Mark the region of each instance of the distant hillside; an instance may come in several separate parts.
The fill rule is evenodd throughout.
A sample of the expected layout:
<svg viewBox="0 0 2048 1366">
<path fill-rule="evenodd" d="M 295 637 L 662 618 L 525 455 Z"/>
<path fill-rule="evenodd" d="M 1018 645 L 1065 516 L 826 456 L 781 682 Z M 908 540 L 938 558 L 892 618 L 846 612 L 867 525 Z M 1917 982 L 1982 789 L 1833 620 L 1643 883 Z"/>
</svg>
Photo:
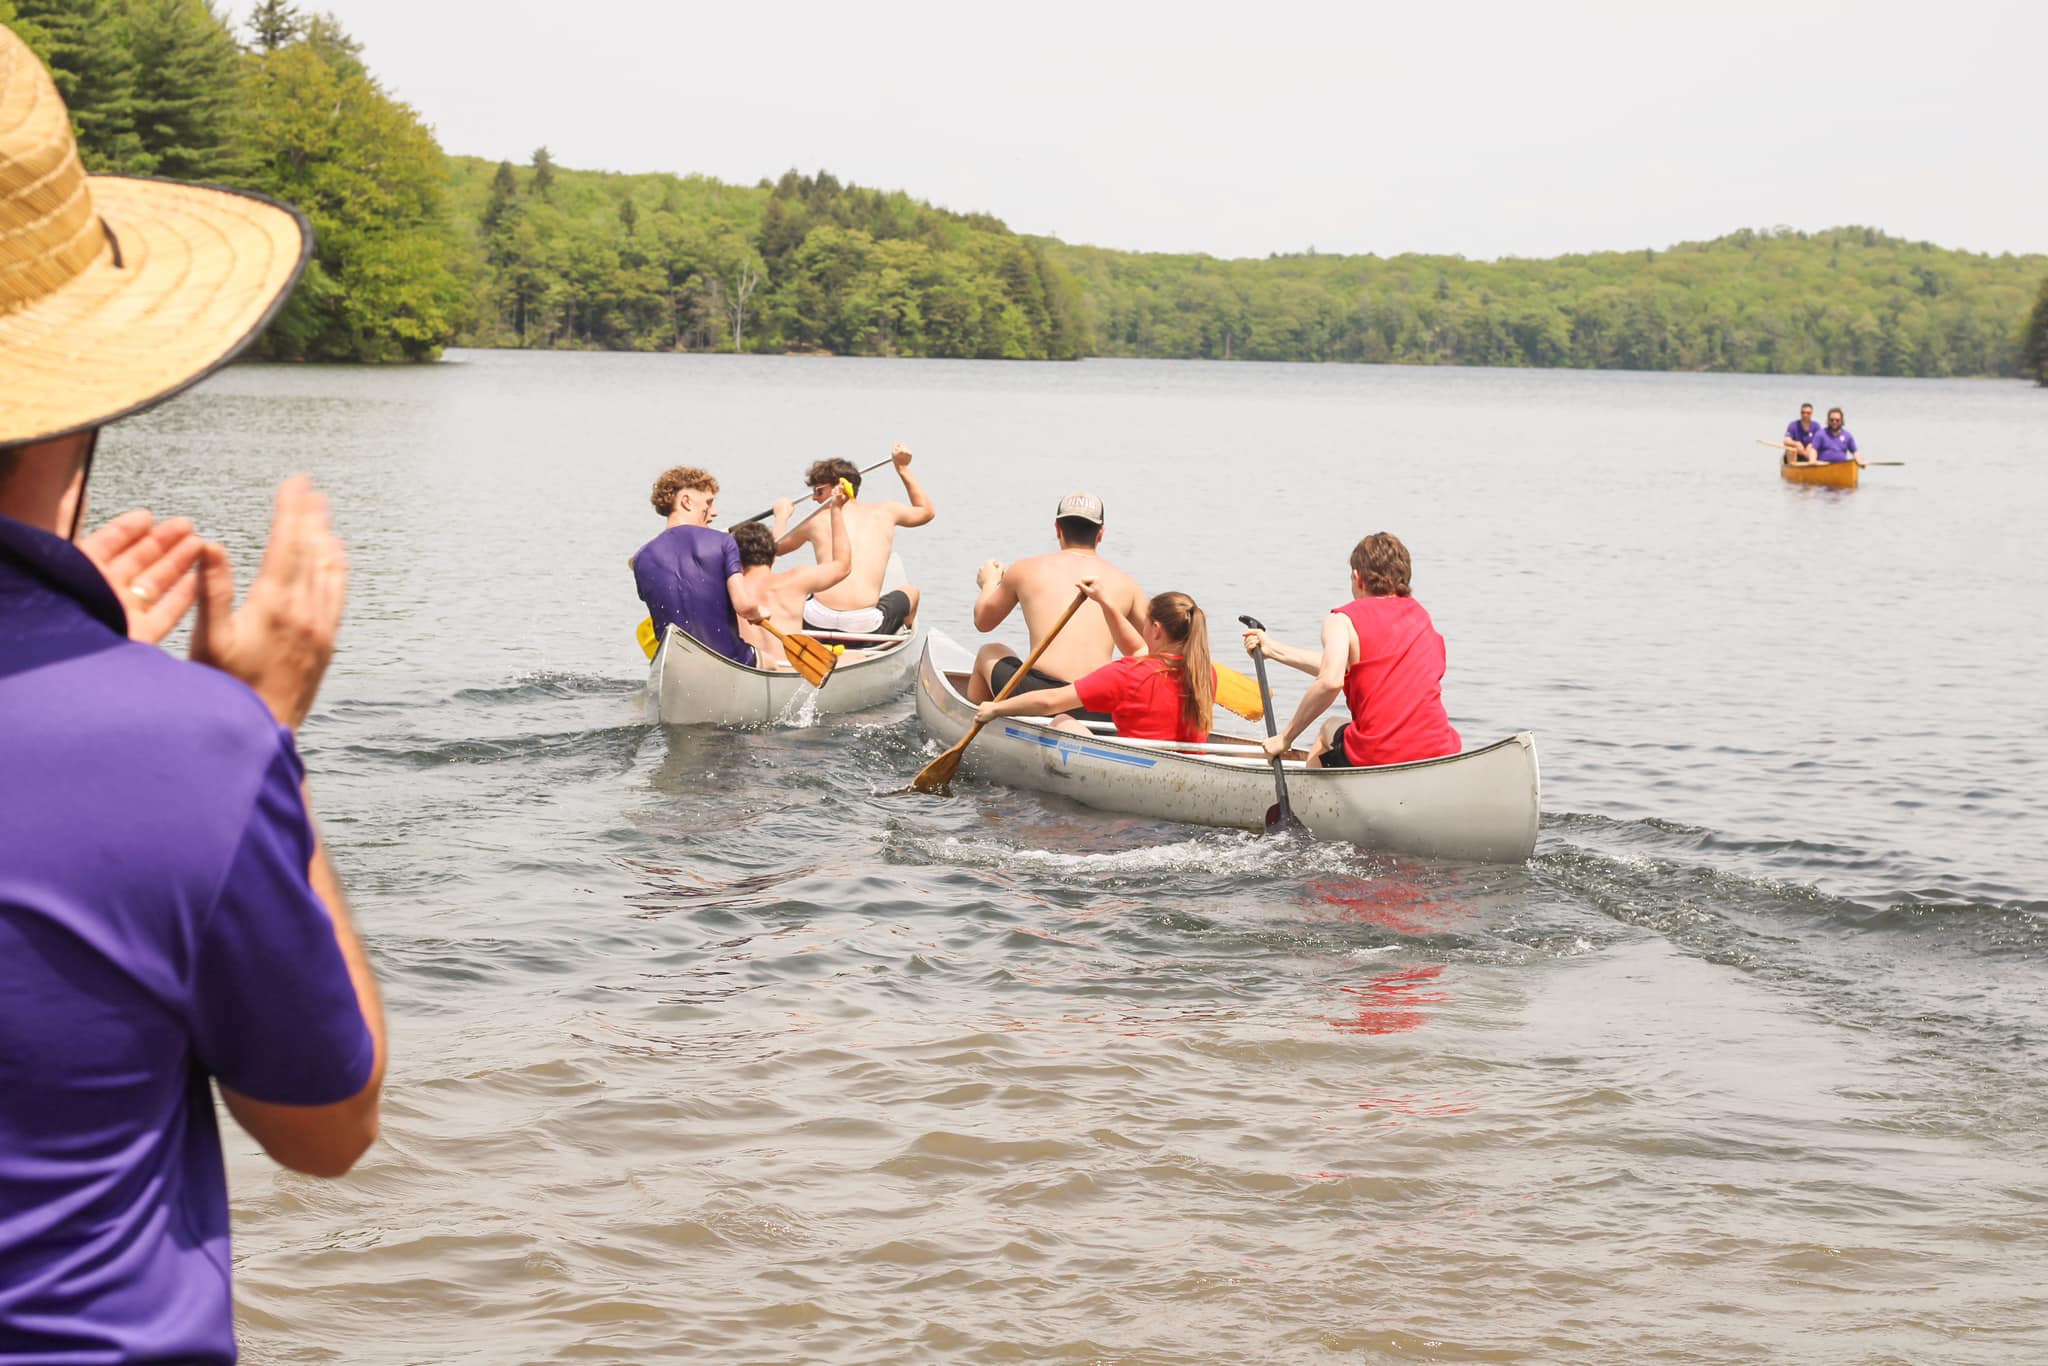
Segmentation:
<svg viewBox="0 0 2048 1366">
<path fill-rule="evenodd" d="M 942 211 L 902 194 L 843 185 L 826 173 L 740 188 L 701 177 L 608 174 L 450 158 L 450 206 L 474 253 L 480 305 L 464 339 L 472 344 L 676 349 L 791 350 L 845 354 L 1034 358 L 1106 356 L 1945 376 L 2026 374 L 2024 332 L 2048 257 L 1961 253 L 1855 226 L 1814 233 L 1745 231 L 1669 249 L 1477 263 L 1456 257 L 1291 255 L 1252 260 L 1124 252 L 1019 236 L 991 216 Z"/>
</svg>

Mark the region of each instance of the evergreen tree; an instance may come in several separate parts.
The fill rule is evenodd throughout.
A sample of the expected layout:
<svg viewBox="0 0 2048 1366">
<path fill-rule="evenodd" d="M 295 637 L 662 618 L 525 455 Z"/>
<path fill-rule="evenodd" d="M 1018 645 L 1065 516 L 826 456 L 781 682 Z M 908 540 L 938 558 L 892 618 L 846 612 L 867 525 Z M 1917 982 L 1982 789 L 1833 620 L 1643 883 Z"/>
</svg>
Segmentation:
<svg viewBox="0 0 2048 1366">
<path fill-rule="evenodd" d="M 274 51 L 296 40 L 305 25 L 297 7 L 282 0 L 258 0 L 251 13 L 247 22 L 255 48 L 265 52 Z"/>
<path fill-rule="evenodd" d="M 483 232 L 487 238 L 496 234 L 508 215 L 516 205 L 519 189 L 517 177 L 509 162 L 501 161 L 493 178 L 488 199 L 480 221 Z"/>
<path fill-rule="evenodd" d="M 135 63 L 128 46 L 129 32 L 119 0 L 14 0 L 18 16 L 42 36 L 43 48 L 54 79 L 70 111 L 82 158 L 90 171 L 117 172 L 135 169 L 144 152 L 135 132 Z"/>
<path fill-rule="evenodd" d="M 531 162 L 533 171 L 532 192 L 536 198 L 546 199 L 555 179 L 555 168 L 551 155 L 544 145 L 533 151 Z"/>
<path fill-rule="evenodd" d="M 2028 323 L 2023 346 L 2023 372 L 2034 378 L 2039 385 L 2048 386 L 2048 279 L 2044 279 Z"/>
<path fill-rule="evenodd" d="M 126 0 L 135 69 L 133 116 L 140 152 L 130 169 L 177 179 L 220 184 L 235 179 L 237 167 L 231 148 L 230 113 L 239 74 L 240 54 L 223 19 L 212 9 L 210 0 Z"/>
</svg>

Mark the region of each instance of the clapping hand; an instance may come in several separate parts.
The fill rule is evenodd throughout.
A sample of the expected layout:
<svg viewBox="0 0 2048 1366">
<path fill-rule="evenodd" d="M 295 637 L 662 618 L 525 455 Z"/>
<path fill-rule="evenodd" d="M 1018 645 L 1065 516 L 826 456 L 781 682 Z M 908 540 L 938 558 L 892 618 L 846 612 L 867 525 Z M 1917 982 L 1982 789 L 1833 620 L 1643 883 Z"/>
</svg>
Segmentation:
<svg viewBox="0 0 2048 1366">
<path fill-rule="evenodd" d="M 158 523 L 149 511 L 137 509 L 123 514 L 78 540 L 78 547 L 94 564 L 124 602 L 130 639 L 155 645 L 167 637 L 192 606 L 198 586 L 194 566 L 200 556 L 203 543 L 190 518 L 174 517 Z"/>
<path fill-rule="evenodd" d="M 332 532 L 327 499 L 303 476 L 294 476 L 279 486 L 270 535 L 258 573 L 237 609 L 233 571 L 224 546 L 205 542 L 198 556 L 198 615 L 192 639 L 191 658 L 243 680 L 265 701 L 280 724 L 296 729 L 308 715 L 332 655 L 345 603 L 348 568 L 345 546 Z"/>
</svg>

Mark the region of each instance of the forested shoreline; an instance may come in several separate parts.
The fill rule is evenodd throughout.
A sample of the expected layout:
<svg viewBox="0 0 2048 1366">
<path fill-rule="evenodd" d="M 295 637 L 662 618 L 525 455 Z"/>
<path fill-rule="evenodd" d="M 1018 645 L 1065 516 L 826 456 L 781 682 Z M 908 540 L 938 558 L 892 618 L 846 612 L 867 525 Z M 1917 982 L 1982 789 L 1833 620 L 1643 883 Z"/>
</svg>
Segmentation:
<svg viewBox="0 0 2048 1366">
<path fill-rule="evenodd" d="M 306 280 L 261 345 L 270 358 L 380 361 L 429 359 L 447 345 L 1032 359 L 1098 356 L 1926 376 L 2048 376 L 2048 256 L 1959 252 L 1861 227 L 1740 232 L 1663 249 L 1491 261 L 1453 257 L 1290 254 L 1258 259 L 1124 252 L 1014 233 L 1001 220 L 795 171 L 745 187 L 696 176 L 583 172 L 557 166 L 544 148 L 519 165 L 444 154 L 423 120 L 375 81 L 358 46 L 332 17 L 262 0 L 237 30 L 209 0 L 0 0 L 0 16 L 53 66 L 91 170 L 167 176 L 258 191 L 298 205 L 315 224 L 318 248 Z"/>
</svg>

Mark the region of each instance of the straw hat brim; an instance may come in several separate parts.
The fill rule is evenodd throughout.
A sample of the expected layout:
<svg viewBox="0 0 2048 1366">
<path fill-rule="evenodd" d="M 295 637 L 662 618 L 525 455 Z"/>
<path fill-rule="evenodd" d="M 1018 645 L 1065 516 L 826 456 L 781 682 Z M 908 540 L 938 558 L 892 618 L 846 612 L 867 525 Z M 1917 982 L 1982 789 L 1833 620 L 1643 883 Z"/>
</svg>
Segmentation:
<svg viewBox="0 0 2048 1366">
<path fill-rule="evenodd" d="M 60 288 L 24 307 L 0 315 L 0 448 L 62 436 L 130 415 L 187 389 L 229 361 L 259 336 L 285 302 L 311 254 L 312 228 L 296 210 L 261 195 L 143 178 L 88 177 L 93 208 L 104 224 L 107 246 L 93 262 Z"/>
</svg>

